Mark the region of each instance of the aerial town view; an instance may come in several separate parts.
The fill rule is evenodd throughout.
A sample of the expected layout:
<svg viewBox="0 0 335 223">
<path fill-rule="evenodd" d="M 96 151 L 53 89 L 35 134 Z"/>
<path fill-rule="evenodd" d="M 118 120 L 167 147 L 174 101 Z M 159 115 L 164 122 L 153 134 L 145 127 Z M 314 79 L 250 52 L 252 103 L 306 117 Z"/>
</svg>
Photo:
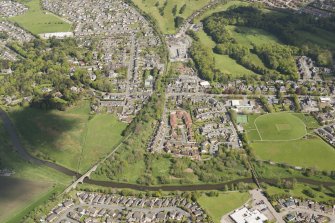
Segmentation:
<svg viewBox="0 0 335 223">
<path fill-rule="evenodd" d="M 164 223 L 285 223 L 335 223 L 335 0 L 0 0 L 0 223 Z"/>
</svg>

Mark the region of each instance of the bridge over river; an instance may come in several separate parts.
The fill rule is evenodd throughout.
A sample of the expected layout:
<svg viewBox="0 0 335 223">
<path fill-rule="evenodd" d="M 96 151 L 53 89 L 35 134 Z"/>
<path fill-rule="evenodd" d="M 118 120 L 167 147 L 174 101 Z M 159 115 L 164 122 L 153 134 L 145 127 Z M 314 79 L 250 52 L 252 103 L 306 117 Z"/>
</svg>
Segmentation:
<svg viewBox="0 0 335 223">
<path fill-rule="evenodd" d="M 8 133 L 11 141 L 13 145 L 13 149 L 17 152 L 22 159 L 34 164 L 39 165 L 43 165 L 53 169 L 66 175 L 76 177 L 76 179 L 64 192 L 66 193 L 75 188 L 80 183 L 86 183 L 94 185 L 115 188 L 125 188 L 143 191 L 185 191 L 208 190 L 218 190 L 223 189 L 227 186 L 231 186 L 232 184 L 245 183 L 255 183 L 254 178 L 246 178 L 229 181 L 216 184 L 185 185 L 171 185 L 151 186 L 147 186 L 135 184 L 124 183 L 108 181 L 101 181 L 89 179 L 91 174 L 97 169 L 99 165 L 114 154 L 120 147 L 122 143 L 121 143 L 110 153 L 104 158 L 94 165 L 90 170 L 83 174 L 81 174 L 62 166 L 51 162 L 39 159 L 31 155 L 21 143 L 20 139 L 16 130 L 13 124 L 8 115 L 4 110 L 0 108 L 0 117 L 3 123 L 5 129 Z M 323 182 L 306 178 L 295 178 L 297 182 L 309 184 L 317 186 L 322 185 L 325 187 L 331 187 L 335 186 L 335 182 Z M 266 182 L 264 183 L 274 184 L 277 179 L 270 179 L 258 178 L 259 183 Z M 286 179 L 294 179 L 292 178 L 283 178 Z"/>
</svg>

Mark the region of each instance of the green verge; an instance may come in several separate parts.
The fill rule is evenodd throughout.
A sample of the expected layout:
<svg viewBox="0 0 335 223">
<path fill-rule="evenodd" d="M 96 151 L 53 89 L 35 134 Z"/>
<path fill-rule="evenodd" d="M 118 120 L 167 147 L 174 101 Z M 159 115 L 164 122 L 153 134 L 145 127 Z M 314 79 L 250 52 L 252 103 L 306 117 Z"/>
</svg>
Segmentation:
<svg viewBox="0 0 335 223">
<path fill-rule="evenodd" d="M 18 23 L 20 26 L 34 34 L 48 33 L 55 32 L 67 32 L 71 30 L 71 25 L 59 17 L 49 12 L 42 9 L 40 0 L 33 0 L 29 1 L 22 1 L 22 3 L 26 5 L 29 9 L 26 13 L 8 19 L 11 21 Z"/>
<path fill-rule="evenodd" d="M 250 194 L 246 192 L 240 193 L 242 192 L 226 192 L 224 193 L 220 192 L 218 196 L 211 197 L 204 194 L 198 199 L 199 204 L 205 209 L 207 213 L 211 216 L 215 223 L 219 223 L 223 215 L 224 215 L 230 212 L 246 203 L 250 198 Z"/>
</svg>

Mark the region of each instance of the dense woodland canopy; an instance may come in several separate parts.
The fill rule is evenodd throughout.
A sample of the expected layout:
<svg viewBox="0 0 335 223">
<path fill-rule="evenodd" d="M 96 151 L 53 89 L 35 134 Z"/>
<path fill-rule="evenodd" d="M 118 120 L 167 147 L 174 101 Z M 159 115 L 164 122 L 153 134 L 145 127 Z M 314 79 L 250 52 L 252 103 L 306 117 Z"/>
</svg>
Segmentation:
<svg viewBox="0 0 335 223">
<path fill-rule="evenodd" d="M 78 93 L 72 92 L 71 87 L 85 88 L 90 87 L 103 91 L 112 91 L 112 85 L 106 79 L 102 72 L 98 70 L 93 72 L 98 78 L 93 82 L 89 77 L 87 69 L 75 66 L 71 61 L 80 61 L 88 64 L 92 59 L 92 50 L 79 47 L 74 39 L 57 40 L 53 39 L 47 41 L 36 39 L 33 41 L 22 45 L 14 42 L 7 45 L 19 55 L 19 60 L 14 62 L 6 61 L 0 61 L 0 70 L 11 68 L 14 73 L 5 75 L 1 81 L 0 94 L 18 98 L 33 96 L 32 100 L 32 104 L 46 108 L 54 108 L 63 109 L 68 105 L 79 99 Z M 42 89 L 46 87 L 52 88 L 52 92 L 43 92 Z M 52 93 L 60 92 L 62 97 L 54 97 Z"/>
<path fill-rule="evenodd" d="M 301 31 L 312 33 L 325 32 L 335 34 L 335 17 L 329 18 L 316 19 L 312 16 L 296 14 L 290 12 L 265 10 L 257 6 L 240 6 L 233 7 L 226 11 L 215 13 L 207 18 L 203 22 L 205 31 L 217 44 L 214 50 L 215 53 L 227 55 L 234 59 L 240 64 L 256 73 L 269 76 L 276 76 L 281 75 L 285 79 L 298 79 L 297 68 L 295 64 L 295 56 L 306 55 L 316 61 L 318 66 L 332 67 L 333 63 L 333 54 L 335 49 L 330 45 L 307 41 L 303 40 Z M 274 44 L 254 45 L 250 48 L 239 43 L 233 36 L 228 26 L 255 28 L 263 30 L 278 38 L 281 43 Z M 218 81 L 223 74 L 218 74 L 218 71 L 214 69 L 213 60 L 205 51 L 201 46 L 193 46 L 191 50 L 191 54 L 203 78 Z M 257 55 L 262 61 L 265 67 L 260 66 L 249 59 L 251 53 Z M 194 45 L 198 45 L 201 43 L 196 40 Z"/>
</svg>

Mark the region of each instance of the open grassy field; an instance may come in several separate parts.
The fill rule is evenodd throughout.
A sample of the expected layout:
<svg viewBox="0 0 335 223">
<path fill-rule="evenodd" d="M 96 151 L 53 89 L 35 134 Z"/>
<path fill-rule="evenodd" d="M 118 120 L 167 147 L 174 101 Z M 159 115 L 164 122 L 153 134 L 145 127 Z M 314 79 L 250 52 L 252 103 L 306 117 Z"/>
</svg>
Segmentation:
<svg viewBox="0 0 335 223">
<path fill-rule="evenodd" d="M 202 208 L 204 208 L 207 212 L 213 219 L 215 223 L 219 223 L 223 215 L 224 215 L 230 212 L 246 203 L 250 198 L 250 197 L 249 193 L 245 192 L 244 193 L 236 192 L 228 192 L 224 193 L 219 193 L 219 196 L 215 197 L 210 197 L 204 194 L 198 200 L 198 201 Z"/>
<path fill-rule="evenodd" d="M 285 195 L 289 194 L 294 197 L 300 197 L 306 199 L 312 199 L 318 202 L 320 202 L 329 201 L 334 199 L 335 198 L 328 195 L 333 193 L 332 192 L 324 188 L 322 191 L 318 191 L 315 187 L 303 184 L 298 183 L 292 190 L 283 189 L 272 186 L 267 186 L 266 190 L 267 192 L 270 196 L 280 194 L 285 194 Z M 314 198 L 307 196 L 303 191 L 307 189 L 308 190 L 312 190 L 315 195 L 315 197 Z"/>
<path fill-rule="evenodd" d="M 258 130 L 261 140 L 266 141 L 292 140 L 299 139 L 306 135 L 306 127 L 304 123 L 301 119 L 290 113 L 273 113 L 260 116 L 254 121 L 256 129 Z"/>
<path fill-rule="evenodd" d="M 246 27 L 240 26 L 227 26 L 227 30 L 228 29 L 232 35 L 232 36 L 238 43 L 250 48 L 251 50 L 252 46 L 252 45 L 256 45 L 271 44 L 280 43 L 280 42 L 276 37 L 265 31 L 260 29 Z"/>
<path fill-rule="evenodd" d="M 73 178 L 64 175 L 50 168 L 31 164 L 21 159 L 14 150 L 7 134 L 0 120 L 0 136 L 1 140 L 0 147 L 0 169 L 7 168 L 15 171 L 14 177 L 0 177 L 0 222 L 8 222 L 12 223 L 20 222 L 21 218 L 36 206 L 41 199 L 48 199 L 51 195 L 55 185 L 57 188 L 66 186 Z"/>
<path fill-rule="evenodd" d="M 75 108 L 65 112 L 57 111 L 45 111 L 38 109 L 30 108 L 18 109 L 14 110 L 9 113 L 18 130 L 23 141 L 30 153 L 38 157 L 56 162 L 73 170 L 83 172 L 104 155 L 111 151 L 113 147 L 119 143 L 121 139 L 121 134 L 126 125 L 120 122 L 113 115 L 100 114 L 90 117 L 89 112 L 89 103 L 85 102 Z"/>
<path fill-rule="evenodd" d="M 204 31 L 201 31 L 196 34 L 199 36 L 202 45 L 211 50 L 212 54 L 215 59 L 215 64 L 217 69 L 224 73 L 229 74 L 236 77 L 236 76 L 249 75 L 256 75 L 255 73 L 250 70 L 247 69 L 240 65 L 233 59 L 226 55 L 223 55 L 217 54 L 212 51 L 216 44 L 215 43 Z"/>
<path fill-rule="evenodd" d="M 285 163 L 298 166 L 305 167 L 314 167 L 320 170 L 335 170 L 335 150 L 329 145 L 322 140 L 318 138 L 311 139 L 305 139 L 293 141 L 272 142 L 274 141 L 266 142 L 256 142 L 251 144 L 251 146 L 254 150 L 257 157 L 263 160 L 270 160 L 276 162 Z"/>
<path fill-rule="evenodd" d="M 32 203 L 48 192 L 51 188 L 51 184 L 46 182 L 32 181 L 25 180 L 7 177 L 0 177 L 0 222 L 6 222 L 12 216 L 19 211 Z"/>
<path fill-rule="evenodd" d="M 206 5 L 211 1 L 209 0 L 166 0 L 168 1 L 162 0 L 133 0 L 134 4 L 135 4 L 142 10 L 148 14 L 152 17 L 157 20 L 157 23 L 162 32 L 166 34 L 173 34 L 176 30 L 174 24 L 174 18 L 177 16 L 180 16 L 184 18 L 188 18 L 194 12 Z M 181 8 L 185 3 L 186 7 L 182 14 L 179 13 Z M 160 15 L 159 8 L 161 8 L 164 7 L 164 15 Z M 177 11 L 176 16 L 172 13 L 173 9 L 177 5 Z M 166 7 L 163 6 L 166 1 Z"/>
<path fill-rule="evenodd" d="M 79 171 L 81 172 L 87 170 L 91 166 L 92 162 L 92 157 L 95 159 L 100 158 L 104 155 L 111 151 L 111 147 L 112 148 L 119 143 L 122 139 L 121 133 L 127 125 L 118 121 L 117 118 L 108 114 L 95 115 L 88 123 L 86 131 L 83 137 L 84 142 L 83 143 L 83 148 L 80 168 Z"/>
<path fill-rule="evenodd" d="M 34 34 L 48 33 L 53 32 L 66 32 L 71 30 L 71 25 L 63 20 L 59 17 L 49 12 L 42 9 L 40 4 L 40 0 L 34 0 L 26 1 L 26 0 L 21 2 L 30 8 L 28 11 L 22 15 L 16 16 L 9 19 L 10 20 L 17 23 L 21 26 Z"/>
<path fill-rule="evenodd" d="M 234 6 L 246 6 L 251 4 L 247 2 L 244 2 L 236 0 L 233 0 L 226 3 L 217 5 L 217 6 L 209 10 L 208 10 L 200 16 L 197 17 L 194 21 L 195 23 L 199 23 L 200 21 L 213 14 L 214 13 L 218 12 L 225 11 L 231 7 Z"/>
<path fill-rule="evenodd" d="M 246 133 L 247 139 L 254 150 L 257 158 L 263 160 L 270 160 L 275 162 L 284 163 L 297 166 L 306 167 L 314 167 L 320 170 L 335 170 L 335 164 L 333 161 L 335 158 L 335 150 L 321 139 L 313 134 L 307 136 L 309 137 L 303 137 L 309 132 L 318 127 L 316 120 L 311 116 L 305 114 L 289 113 L 270 113 L 272 114 L 260 115 L 248 115 L 248 123 L 244 126 Z"/>
</svg>

